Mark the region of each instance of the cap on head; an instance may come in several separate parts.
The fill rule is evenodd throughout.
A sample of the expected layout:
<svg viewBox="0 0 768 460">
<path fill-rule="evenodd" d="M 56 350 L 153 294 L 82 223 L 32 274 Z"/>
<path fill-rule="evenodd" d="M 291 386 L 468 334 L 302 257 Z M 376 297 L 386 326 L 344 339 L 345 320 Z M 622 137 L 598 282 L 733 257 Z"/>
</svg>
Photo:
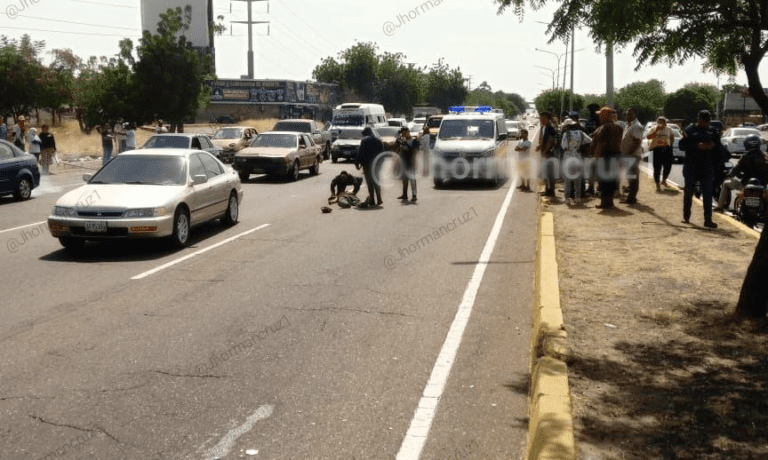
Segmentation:
<svg viewBox="0 0 768 460">
<path fill-rule="evenodd" d="M 598 113 L 600 120 L 604 122 L 609 121 L 613 121 L 615 118 L 615 113 L 614 109 L 608 106 L 603 106 L 598 112 Z"/>
<path fill-rule="evenodd" d="M 400 132 L 402 133 L 406 132 L 410 132 L 410 129 L 408 127 L 404 126 L 402 128 L 401 126 Z"/>
<path fill-rule="evenodd" d="M 19 116 L 18 119 L 18 121 L 25 121 L 25 117 L 23 116 Z"/>
<path fill-rule="evenodd" d="M 570 118 L 569 118 L 565 120 L 563 124 L 565 126 L 569 126 L 576 125 L 577 123 L 577 122 Z"/>
<path fill-rule="evenodd" d="M 579 116 L 578 112 L 573 111 L 569 113 L 569 117 L 573 120 L 578 121 L 579 117 Z"/>
</svg>

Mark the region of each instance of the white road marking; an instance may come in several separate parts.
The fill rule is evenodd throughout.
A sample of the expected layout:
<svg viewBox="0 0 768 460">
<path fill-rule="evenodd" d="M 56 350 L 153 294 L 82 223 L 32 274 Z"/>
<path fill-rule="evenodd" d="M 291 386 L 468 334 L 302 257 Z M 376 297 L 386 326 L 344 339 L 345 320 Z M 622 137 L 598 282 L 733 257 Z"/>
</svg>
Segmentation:
<svg viewBox="0 0 768 460">
<path fill-rule="evenodd" d="M 0 233 L 3 233 L 21 229 L 28 227 L 39 225 L 44 224 L 42 223 L 47 223 L 47 219 L 46 221 L 39 222 L 25 225 L 9 229 L 4 230 L 0 230 Z"/>
<path fill-rule="evenodd" d="M 397 456 L 395 460 L 418 460 L 426 441 L 441 397 L 443 393 L 469 319 L 486 269 L 502 227 L 507 210 L 516 189 L 518 179 L 516 177 L 512 182 L 468 285 L 443 345 L 436 361 L 429 379 Z"/>
<path fill-rule="evenodd" d="M 205 248 L 199 250 L 180 258 L 135 276 L 130 279 L 132 280 L 139 280 L 187 260 L 219 247 L 269 226 L 271 224 L 265 224 L 224 240 Z"/>
<path fill-rule="evenodd" d="M 217 445 L 209 449 L 206 454 L 205 460 L 217 460 L 227 456 L 238 438 L 243 434 L 251 430 L 258 421 L 268 418 L 273 412 L 274 406 L 268 405 L 263 405 L 255 413 L 248 417 L 246 423 L 236 428 L 231 430 L 221 439 Z"/>
</svg>

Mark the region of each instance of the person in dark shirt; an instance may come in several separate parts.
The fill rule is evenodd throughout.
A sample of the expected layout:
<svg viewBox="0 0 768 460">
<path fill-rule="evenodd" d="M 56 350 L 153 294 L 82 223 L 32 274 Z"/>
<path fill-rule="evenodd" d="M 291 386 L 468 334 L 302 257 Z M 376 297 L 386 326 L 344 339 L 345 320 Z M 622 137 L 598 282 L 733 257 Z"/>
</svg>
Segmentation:
<svg viewBox="0 0 768 460">
<path fill-rule="evenodd" d="M 596 171 L 600 189 L 601 203 L 595 208 L 602 209 L 609 209 L 614 207 L 613 201 L 618 175 L 618 162 L 621 155 L 621 143 L 623 132 L 621 126 L 616 123 L 616 113 L 612 108 L 605 106 L 599 112 L 601 125 L 593 133 L 590 153 L 592 157 L 596 159 L 597 163 Z"/>
<path fill-rule="evenodd" d="M 353 186 L 353 194 L 356 195 L 359 191 L 361 187 L 363 179 L 349 174 L 345 171 L 343 171 L 333 179 L 330 186 L 332 196 L 338 196 L 345 191 L 348 186 Z"/>
<path fill-rule="evenodd" d="M 417 202 L 416 167 L 416 158 L 419 148 L 419 144 L 417 140 L 411 136 L 409 128 L 403 127 L 401 130 L 401 136 L 399 140 L 399 150 L 401 162 L 401 178 L 403 186 L 403 194 L 398 199 L 405 201 L 407 200 L 408 188 L 410 182 L 412 195 L 411 202 Z"/>
<path fill-rule="evenodd" d="M 683 175 L 685 181 L 683 211 L 683 223 L 690 223 L 692 199 L 696 182 L 700 182 L 702 189 L 705 221 L 704 226 L 710 228 L 717 228 L 717 224 L 712 221 L 712 205 L 713 183 L 715 176 L 715 168 L 721 166 L 720 137 L 718 130 L 710 125 L 711 113 L 707 110 L 701 110 L 698 115 L 697 124 L 689 126 L 685 129 L 683 138 L 679 141 L 679 148 L 685 152 Z"/>
<path fill-rule="evenodd" d="M 589 116 L 585 124 L 585 131 L 587 135 L 591 136 L 600 124 L 599 119 L 597 112 L 600 107 L 598 104 L 588 104 L 587 108 L 589 111 Z"/>
<path fill-rule="evenodd" d="M 535 151 L 540 152 L 543 163 L 545 186 L 545 190 L 541 195 L 551 197 L 555 197 L 555 184 L 557 167 L 556 162 L 556 152 L 554 148 L 557 136 L 557 132 L 552 123 L 552 115 L 545 111 L 540 113 L 541 134 Z"/>
<path fill-rule="evenodd" d="M 716 212 L 722 212 L 731 204 L 731 190 L 740 190 L 753 178 L 757 178 L 765 188 L 768 183 L 768 160 L 761 149 L 762 141 L 759 136 L 755 135 L 745 138 L 744 145 L 747 151 L 730 174 L 730 180 L 725 180 L 718 202 L 718 206 L 713 210 Z"/>
<path fill-rule="evenodd" d="M 375 136 L 373 131 L 370 127 L 366 127 L 362 133 L 363 137 L 356 160 L 356 167 L 358 170 L 362 167 L 369 194 L 366 204 L 373 205 L 375 198 L 377 206 L 383 203 L 381 194 L 380 173 L 381 164 L 384 157 L 384 148 L 383 144 L 379 138 Z"/>
</svg>

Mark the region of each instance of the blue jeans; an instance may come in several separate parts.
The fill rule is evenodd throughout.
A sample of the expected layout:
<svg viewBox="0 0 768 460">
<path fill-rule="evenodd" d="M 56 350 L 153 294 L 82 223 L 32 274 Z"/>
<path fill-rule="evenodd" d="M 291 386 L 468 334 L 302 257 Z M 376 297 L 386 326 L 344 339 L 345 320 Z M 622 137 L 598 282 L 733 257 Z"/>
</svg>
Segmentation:
<svg viewBox="0 0 768 460">
<path fill-rule="evenodd" d="M 112 141 L 106 142 L 107 141 L 103 142 L 103 161 L 102 166 L 106 165 L 111 159 L 112 154 L 113 150 Z"/>
<path fill-rule="evenodd" d="M 691 216 L 692 200 L 696 183 L 699 182 L 701 183 L 703 206 L 704 204 L 704 215 L 705 221 L 710 221 L 712 218 L 712 213 L 713 177 L 709 176 L 684 176 L 685 180 L 684 195 L 684 207 L 683 211 L 684 215 L 684 220 L 688 221 Z"/>
</svg>

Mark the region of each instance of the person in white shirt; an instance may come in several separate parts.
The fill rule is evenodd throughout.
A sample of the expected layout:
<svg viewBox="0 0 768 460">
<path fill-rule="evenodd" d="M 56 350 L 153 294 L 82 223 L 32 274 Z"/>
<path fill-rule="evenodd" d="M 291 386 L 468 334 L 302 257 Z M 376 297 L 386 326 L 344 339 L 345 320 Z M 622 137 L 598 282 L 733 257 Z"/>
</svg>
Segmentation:
<svg viewBox="0 0 768 460">
<path fill-rule="evenodd" d="M 30 144 L 29 153 L 35 156 L 39 164 L 40 162 L 40 158 L 41 146 L 42 142 L 40 138 L 38 137 L 37 132 L 35 128 L 31 128 L 29 131 L 29 140 Z"/>
<path fill-rule="evenodd" d="M 134 150 L 137 148 L 136 143 L 136 137 L 135 126 L 133 122 L 130 122 L 127 127 L 125 137 L 125 150 Z"/>
<path fill-rule="evenodd" d="M 419 147 L 422 155 L 423 169 L 423 175 L 425 176 L 429 175 L 430 161 L 431 150 L 430 145 L 430 137 L 429 128 L 425 126 L 421 134 Z"/>
<path fill-rule="evenodd" d="M 113 130 L 115 138 L 116 146 L 116 150 L 118 154 L 124 152 L 126 149 L 126 130 L 123 124 L 123 119 L 119 118 L 114 126 Z"/>
<path fill-rule="evenodd" d="M 564 184 L 565 200 L 567 204 L 573 204 L 575 199 L 576 203 L 581 204 L 584 178 L 584 161 L 581 152 L 583 145 L 591 143 L 592 139 L 586 134 L 577 121 L 570 118 L 564 122 L 561 146 L 564 152 L 563 158 L 562 171 L 564 179 Z"/>
<path fill-rule="evenodd" d="M 521 129 L 519 133 L 521 139 L 515 148 L 515 151 L 518 152 L 518 167 L 520 182 L 519 189 L 525 191 L 531 191 L 530 185 L 531 169 L 530 149 L 531 143 L 528 139 L 528 133 L 527 129 Z"/>
</svg>

